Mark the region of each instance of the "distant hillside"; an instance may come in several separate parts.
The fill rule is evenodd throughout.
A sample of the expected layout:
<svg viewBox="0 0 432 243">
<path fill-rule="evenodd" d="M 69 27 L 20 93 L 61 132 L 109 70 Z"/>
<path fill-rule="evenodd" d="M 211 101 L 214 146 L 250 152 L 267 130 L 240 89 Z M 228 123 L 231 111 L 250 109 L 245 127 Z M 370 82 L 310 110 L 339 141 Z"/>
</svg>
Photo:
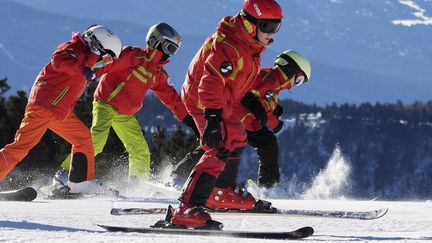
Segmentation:
<svg viewBox="0 0 432 243">
<path fill-rule="evenodd" d="M 430 99 L 432 68 L 432 47 L 429 41 L 432 37 L 430 16 L 432 8 L 429 0 L 395 1 L 384 1 L 366 0 L 360 1 L 338 0 L 280 1 L 286 15 L 280 32 L 275 37 L 275 44 L 263 54 L 262 65 L 269 66 L 276 55 L 287 49 L 295 49 L 309 57 L 312 63 L 312 78 L 310 83 L 289 93 L 283 93 L 281 97 L 297 100 L 309 104 L 315 103 L 322 105 L 333 103 L 394 102 L 400 100 L 406 103 L 411 103 L 417 100 L 426 101 Z M 125 0 L 120 2 L 111 0 L 106 1 L 88 0 L 65 1 L 59 4 L 57 0 L 2 0 L 0 4 L 0 30 L 2 34 L 0 41 L 0 74 L 14 81 L 11 85 L 14 90 L 21 89 L 28 90 L 40 68 L 48 61 L 53 50 L 58 44 L 68 39 L 72 31 L 82 30 L 91 23 L 102 23 L 110 27 L 120 35 L 125 44 L 143 46 L 148 27 L 159 21 L 169 22 L 183 34 L 184 42 L 178 54 L 167 67 L 177 89 L 181 87 L 189 62 L 206 37 L 215 30 L 218 21 L 225 15 L 232 15 L 239 11 L 242 1 L 238 0 L 205 1 L 199 0 L 167 0 L 150 3 L 146 1 Z"/>
</svg>

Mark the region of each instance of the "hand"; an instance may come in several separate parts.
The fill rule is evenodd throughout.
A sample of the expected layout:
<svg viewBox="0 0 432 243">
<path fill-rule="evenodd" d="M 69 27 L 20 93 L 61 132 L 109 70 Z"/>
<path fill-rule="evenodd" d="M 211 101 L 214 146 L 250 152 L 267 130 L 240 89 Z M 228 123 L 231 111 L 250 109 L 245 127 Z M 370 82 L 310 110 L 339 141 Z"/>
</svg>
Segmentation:
<svg viewBox="0 0 432 243">
<path fill-rule="evenodd" d="M 275 116 L 280 117 L 283 113 L 283 107 L 278 104 L 277 105 L 273 111 L 273 113 Z"/>
<path fill-rule="evenodd" d="M 279 122 L 277 126 L 273 129 L 273 133 L 278 137 L 285 131 L 289 128 L 288 127 L 284 122 L 283 120 L 279 120 Z"/>
<path fill-rule="evenodd" d="M 250 92 L 248 92 L 244 97 L 241 102 L 241 104 L 248 108 L 259 122 L 260 126 L 264 126 L 267 124 L 268 118 L 266 111 L 262 104 L 254 94 Z"/>
<path fill-rule="evenodd" d="M 194 120 L 191 115 L 188 114 L 182 121 L 184 124 L 191 128 L 197 138 L 199 138 L 200 135 L 197 127 Z"/>
<path fill-rule="evenodd" d="M 88 82 L 94 81 L 96 78 L 96 74 L 94 70 L 88 67 L 85 67 L 82 72 L 82 73 L 85 77 Z"/>
<path fill-rule="evenodd" d="M 222 141 L 222 137 L 221 126 L 220 124 L 222 119 L 222 109 L 205 109 L 204 112 L 204 116 L 206 120 L 206 126 L 203 133 L 202 144 L 212 148 L 216 148 L 220 145 Z"/>
</svg>

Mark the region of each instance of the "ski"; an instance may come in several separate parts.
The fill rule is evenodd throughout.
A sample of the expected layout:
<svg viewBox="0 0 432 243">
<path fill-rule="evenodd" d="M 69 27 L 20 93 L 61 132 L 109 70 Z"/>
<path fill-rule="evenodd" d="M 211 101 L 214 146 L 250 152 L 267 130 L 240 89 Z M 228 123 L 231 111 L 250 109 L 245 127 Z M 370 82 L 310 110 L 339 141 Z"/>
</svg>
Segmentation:
<svg viewBox="0 0 432 243">
<path fill-rule="evenodd" d="M 37 192 L 34 188 L 30 187 L 24 187 L 26 188 L 18 189 L 19 190 L 6 191 L 0 192 L 0 201 L 33 201 L 37 196 Z"/>
<path fill-rule="evenodd" d="M 330 217 L 335 218 L 353 219 L 366 220 L 370 220 L 377 219 L 382 217 L 388 212 L 388 208 L 384 208 L 375 210 L 367 211 L 335 211 L 313 210 L 282 209 L 278 209 L 272 208 L 275 210 L 262 210 L 262 211 L 254 209 L 255 210 L 209 210 L 210 212 L 215 213 L 241 213 L 245 214 L 250 213 L 250 214 L 275 215 L 300 216 Z M 167 212 L 167 208 L 111 208 L 111 215 L 131 215 L 154 214 L 163 214 Z"/>
<path fill-rule="evenodd" d="M 102 225 L 98 224 L 98 226 L 107 230 L 111 232 L 132 232 L 152 234 L 161 234 L 184 235 L 194 235 L 209 236 L 232 237 L 245 238 L 268 239 L 299 239 L 308 237 L 312 235 L 314 231 L 312 227 L 304 227 L 293 231 L 281 232 L 266 232 L 244 231 L 231 231 L 219 230 L 197 229 L 171 228 L 164 228 L 142 227 L 132 227 L 114 226 Z"/>
<path fill-rule="evenodd" d="M 109 188 L 109 190 L 105 193 L 93 193 L 89 194 L 79 193 L 70 193 L 68 187 L 54 188 L 51 186 L 40 187 L 40 191 L 42 194 L 44 199 L 53 200 L 75 199 L 98 198 L 113 198 L 115 199 L 119 197 L 119 192 L 116 190 Z"/>
</svg>

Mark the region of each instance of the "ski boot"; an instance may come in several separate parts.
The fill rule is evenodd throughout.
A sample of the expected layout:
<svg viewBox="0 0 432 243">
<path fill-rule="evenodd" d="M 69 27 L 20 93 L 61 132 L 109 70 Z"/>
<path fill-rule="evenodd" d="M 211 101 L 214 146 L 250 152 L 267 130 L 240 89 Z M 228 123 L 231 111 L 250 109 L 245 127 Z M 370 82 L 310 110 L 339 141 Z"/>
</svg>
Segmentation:
<svg viewBox="0 0 432 243">
<path fill-rule="evenodd" d="M 43 187 L 39 190 L 45 195 L 47 199 L 73 199 L 80 198 L 86 196 L 106 196 L 115 197 L 119 196 L 119 191 L 103 186 L 98 180 L 84 181 L 79 183 L 69 182 L 68 172 L 64 170 L 58 170 L 55 175 L 51 186 Z"/>
<path fill-rule="evenodd" d="M 244 189 L 234 188 L 230 187 L 226 188 L 221 188 L 215 187 L 207 201 L 206 207 L 210 209 L 218 209 L 215 211 L 235 209 L 236 210 L 253 210 L 255 207 L 256 199 L 248 192 Z"/>
<path fill-rule="evenodd" d="M 157 228 L 167 228 L 190 229 L 188 228 L 197 229 L 216 230 L 220 230 L 223 228 L 223 224 L 217 221 L 212 220 L 210 215 L 204 207 L 199 207 L 188 204 L 181 203 L 179 207 L 175 211 L 170 204 L 168 208 L 167 213 L 164 220 L 159 221 L 154 225 L 150 227 Z"/>
<path fill-rule="evenodd" d="M 68 175 L 67 171 L 63 170 L 58 170 L 60 171 L 57 171 L 52 181 L 52 184 L 48 186 L 41 187 L 40 190 L 45 196 L 48 199 L 62 199 L 66 197 L 69 193 L 70 189 L 68 185 L 69 184 Z"/>
</svg>

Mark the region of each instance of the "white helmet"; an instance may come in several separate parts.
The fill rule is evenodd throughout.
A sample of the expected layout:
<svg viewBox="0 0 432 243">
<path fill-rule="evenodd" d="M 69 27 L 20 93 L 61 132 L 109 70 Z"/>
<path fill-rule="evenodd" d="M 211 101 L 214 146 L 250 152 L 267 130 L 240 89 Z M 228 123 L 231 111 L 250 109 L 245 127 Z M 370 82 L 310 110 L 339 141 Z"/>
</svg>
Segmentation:
<svg viewBox="0 0 432 243">
<path fill-rule="evenodd" d="M 83 39 L 86 41 L 92 52 L 98 55 L 102 55 L 109 54 L 114 58 L 118 58 L 120 54 L 121 50 L 121 42 L 119 37 L 114 33 L 110 30 L 104 26 L 100 25 L 92 25 L 86 29 L 82 35 Z"/>
<path fill-rule="evenodd" d="M 311 66 L 309 60 L 305 57 L 299 53 L 293 50 L 288 50 L 277 56 L 274 62 L 274 66 L 278 66 L 288 78 L 292 78 L 295 74 L 296 76 L 295 85 L 299 85 L 306 82 L 310 79 L 311 75 Z M 297 75 L 299 71 L 304 75 Z"/>
</svg>

